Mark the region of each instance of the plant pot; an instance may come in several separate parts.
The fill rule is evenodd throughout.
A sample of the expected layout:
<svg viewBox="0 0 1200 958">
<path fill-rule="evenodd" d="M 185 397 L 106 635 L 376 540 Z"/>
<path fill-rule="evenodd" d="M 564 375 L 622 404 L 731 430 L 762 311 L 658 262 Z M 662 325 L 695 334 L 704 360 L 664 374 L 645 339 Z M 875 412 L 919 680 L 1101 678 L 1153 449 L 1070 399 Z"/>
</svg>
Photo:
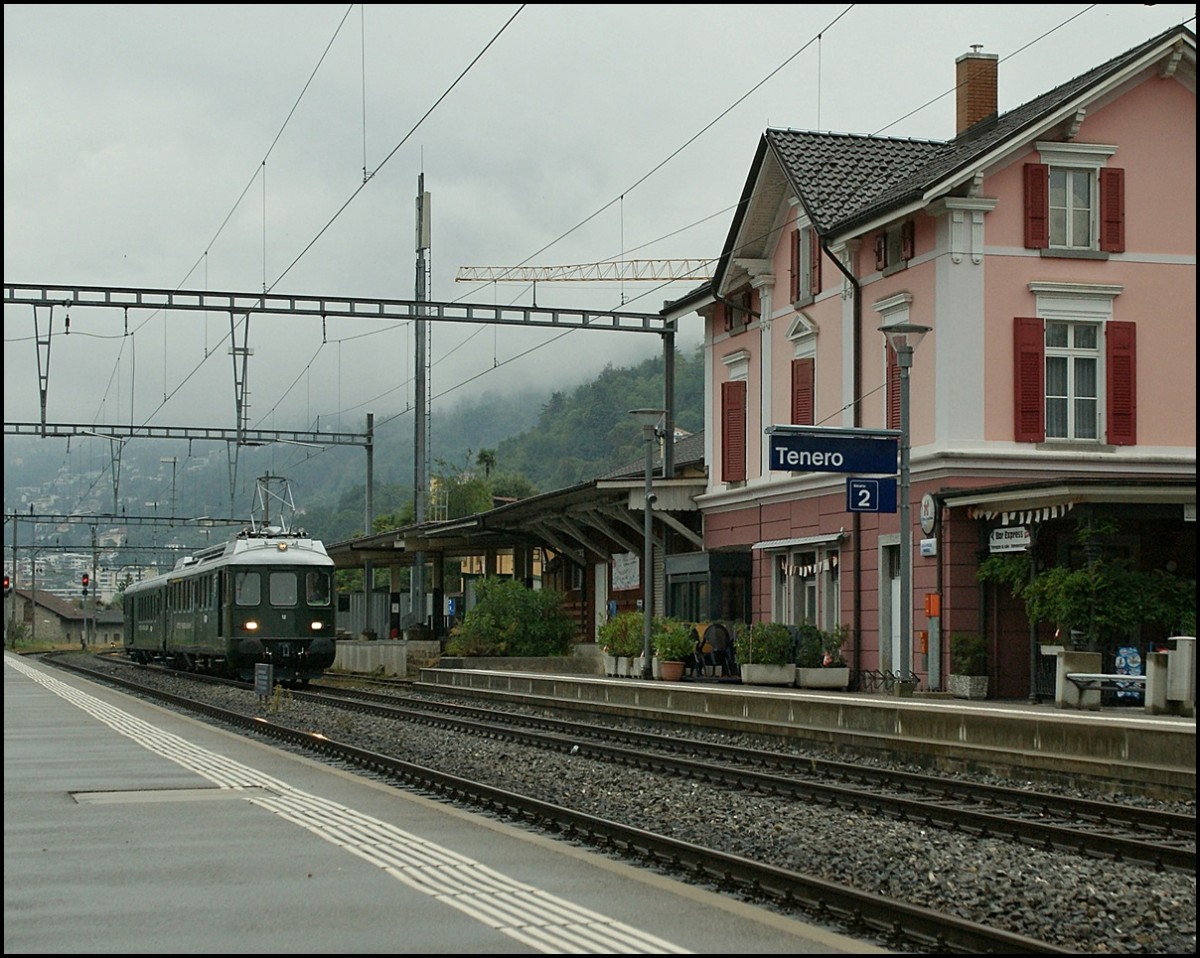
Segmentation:
<svg viewBox="0 0 1200 958">
<path fill-rule="evenodd" d="M 794 685 L 796 680 L 796 666 L 789 664 L 771 664 L 745 663 L 740 666 L 741 681 L 745 684 L 780 685 L 789 686 Z"/>
<path fill-rule="evenodd" d="M 660 662 L 660 672 L 662 680 L 667 681 L 677 681 L 681 680 L 685 667 L 685 663 L 681 661 L 668 660 Z"/>
<path fill-rule="evenodd" d="M 985 700 L 988 695 L 989 680 L 988 676 L 981 676 L 961 675 L 950 673 L 947 677 L 947 688 L 955 697 L 970 700 Z"/>
<path fill-rule="evenodd" d="M 800 688 L 821 689 L 833 689 L 844 690 L 849 687 L 850 671 L 848 666 L 813 667 L 796 667 L 796 683 Z"/>
<path fill-rule="evenodd" d="M 617 667 L 616 674 L 620 677 L 629 677 L 632 672 L 632 657 L 628 656 L 619 656 L 617 660 Z"/>
<path fill-rule="evenodd" d="M 618 660 L 616 656 L 605 654 L 603 656 L 605 675 L 609 677 L 615 677 L 617 674 Z"/>
</svg>

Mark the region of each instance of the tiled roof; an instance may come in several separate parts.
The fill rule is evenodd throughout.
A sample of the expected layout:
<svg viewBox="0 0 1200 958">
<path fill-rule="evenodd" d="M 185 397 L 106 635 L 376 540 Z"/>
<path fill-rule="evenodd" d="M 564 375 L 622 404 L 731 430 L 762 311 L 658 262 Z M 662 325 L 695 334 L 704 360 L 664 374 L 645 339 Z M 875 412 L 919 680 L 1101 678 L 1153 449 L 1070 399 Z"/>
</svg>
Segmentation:
<svg viewBox="0 0 1200 958">
<path fill-rule="evenodd" d="M 1018 139 L 1081 95 L 1093 91 L 1151 50 L 1174 38 L 1195 38 L 1193 31 L 1179 25 L 992 120 L 981 121 L 951 141 L 928 141 L 861 135 L 810 132 L 787 129 L 768 129 L 763 136 L 771 152 L 775 155 L 817 229 L 825 235 L 843 232 L 914 200 L 938 184 L 970 168 L 972 164 L 1010 140 Z M 760 149 L 756 166 L 766 154 Z"/>
<path fill-rule="evenodd" d="M 32 598 L 35 604 L 61 619 L 69 621 L 82 621 L 93 616 L 93 611 L 84 609 L 70 601 L 43 590 L 16 589 L 15 593 L 27 601 Z M 94 619 L 103 624 L 120 624 L 124 621 L 122 609 L 96 609 Z"/>
<path fill-rule="evenodd" d="M 676 439 L 673 448 L 673 465 L 677 474 L 681 467 L 703 465 L 705 453 L 704 432 L 702 431 Z M 614 479 L 643 476 L 645 466 L 645 461 L 643 456 L 635 462 L 624 465 L 597 477 L 601 479 Z M 656 469 L 661 470 L 662 464 L 661 448 L 654 453 L 653 464 Z"/>
</svg>

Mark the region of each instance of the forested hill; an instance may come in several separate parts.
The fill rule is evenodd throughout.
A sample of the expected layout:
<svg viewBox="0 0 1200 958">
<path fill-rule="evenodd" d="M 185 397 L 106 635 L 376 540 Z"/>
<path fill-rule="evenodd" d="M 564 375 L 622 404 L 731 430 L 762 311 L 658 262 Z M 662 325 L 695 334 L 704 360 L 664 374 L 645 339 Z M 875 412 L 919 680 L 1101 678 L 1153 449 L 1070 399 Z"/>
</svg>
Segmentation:
<svg viewBox="0 0 1200 958">
<path fill-rule="evenodd" d="M 606 367 L 594 380 L 566 390 L 539 392 L 534 386 L 514 394 L 489 394 L 433 411 L 429 437 L 432 476 L 458 483 L 466 495 L 449 504 L 453 517 L 489 507 L 492 495 L 523 496 L 570 486 L 642 459 L 641 432 L 628 410 L 663 405 L 663 360 L 661 354 L 630 367 Z M 279 444 L 241 449 L 235 488 L 231 494 L 229 457 L 212 445 L 142 439 L 123 446 L 118 513 L 153 514 L 169 508 L 171 516 L 249 516 L 257 477 L 265 473 L 290 480 L 307 529 L 329 543 L 363 534 L 365 521 L 365 467 L 361 448 L 335 447 L 314 451 Z M 105 443 L 5 436 L 5 513 L 108 513 L 114 511 L 109 448 Z M 374 447 L 373 524 L 411 520 L 414 498 L 413 416 L 381 416 Z M 703 358 L 699 347 L 689 356 L 675 354 L 676 424 L 693 433 L 703 428 Z M 192 547 L 203 541 L 188 524 L 172 529 L 169 535 Z M 130 541 L 156 541 L 154 528 L 132 525 L 126 530 Z"/>
<path fill-rule="evenodd" d="M 663 406 L 663 359 L 660 355 L 629 368 L 606 367 L 597 378 L 568 392 L 556 391 L 547 398 L 534 427 L 500 442 L 496 449 L 496 469 L 502 473 L 516 473 L 525 477 L 542 493 L 592 479 L 643 455 L 641 430 L 629 414 L 631 409 Z M 677 353 L 675 360 L 676 426 L 691 433 L 703 430 L 703 353 L 699 347 L 690 358 Z"/>
</svg>

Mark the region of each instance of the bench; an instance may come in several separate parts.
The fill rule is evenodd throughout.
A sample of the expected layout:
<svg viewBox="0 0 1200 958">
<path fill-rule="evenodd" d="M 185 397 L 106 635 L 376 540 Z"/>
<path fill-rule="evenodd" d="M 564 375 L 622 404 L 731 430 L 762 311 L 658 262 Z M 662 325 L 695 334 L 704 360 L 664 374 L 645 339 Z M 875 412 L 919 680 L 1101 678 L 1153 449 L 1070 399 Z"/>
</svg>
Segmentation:
<svg viewBox="0 0 1200 958">
<path fill-rule="evenodd" d="M 1147 675 L 1132 675 L 1072 672 L 1066 674 L 1066 678 L 1072 682 L 1081 690 L 1126 690 L 1128 686 L 1133 685 L 1146 686 Z"/>
</svg>

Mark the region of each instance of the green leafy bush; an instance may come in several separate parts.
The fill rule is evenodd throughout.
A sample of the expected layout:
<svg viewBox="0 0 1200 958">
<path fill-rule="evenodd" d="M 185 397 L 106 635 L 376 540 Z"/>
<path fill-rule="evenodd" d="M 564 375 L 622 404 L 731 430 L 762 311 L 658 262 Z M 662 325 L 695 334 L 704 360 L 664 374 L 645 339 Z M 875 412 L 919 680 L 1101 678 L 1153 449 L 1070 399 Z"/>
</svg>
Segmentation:
<svg viewBox="0 0 1200 958">
<path fill-rule="evenodd" d="M 792 631 L 786 624 L 774 622 L 757 622 L 749 625 L 739 623 L 735 632 L 735 650 L 739 664 L 793 664 L 795 653 Z"/>
<path fill-rule="evenodd" d="M 563 594 L 551 589 L 532 590 L 513 579 L 489 578 L 479 583 L 477 591 L 478 601 L 454 631 L 447 643 L 447 654 L 463 656 L 543 656 L 568 654 L 576 634 L 576 621 L 565 611 Z"/>
<path fill-rule="evenodd" d="M 972 676 L 988 676 L 987 645 L 984 637 L 974 633 L 953 633 L 950 637 L 950 672 L 957 675 Z"/>
<path fill-rule="evenodd" d="M 821 630 L 815 626 L 806 624 L 798 627 L 798 635 L 796 665 L 806 668 L 839 667 L 845 665 L 842 650 L 848 634 L 848 628 L 843 624 L 832 630 Z"/>
<path fill-rule="evenodd" d="M 644 614 L 640 612 L 622 612 L 603 623 L 598 631 L 598 640 L 603 652 L 609 655 L 621 657 L 636 657 L 644 652 Z"/>
<path fill-rule="evenodd" d="M 656 655 L 663 661 L 686 661 L 687 657 L 694 652 L 696 644 L 691 624 L 672 618 L 656 619 L 653 640 Z"/>
</svg>

